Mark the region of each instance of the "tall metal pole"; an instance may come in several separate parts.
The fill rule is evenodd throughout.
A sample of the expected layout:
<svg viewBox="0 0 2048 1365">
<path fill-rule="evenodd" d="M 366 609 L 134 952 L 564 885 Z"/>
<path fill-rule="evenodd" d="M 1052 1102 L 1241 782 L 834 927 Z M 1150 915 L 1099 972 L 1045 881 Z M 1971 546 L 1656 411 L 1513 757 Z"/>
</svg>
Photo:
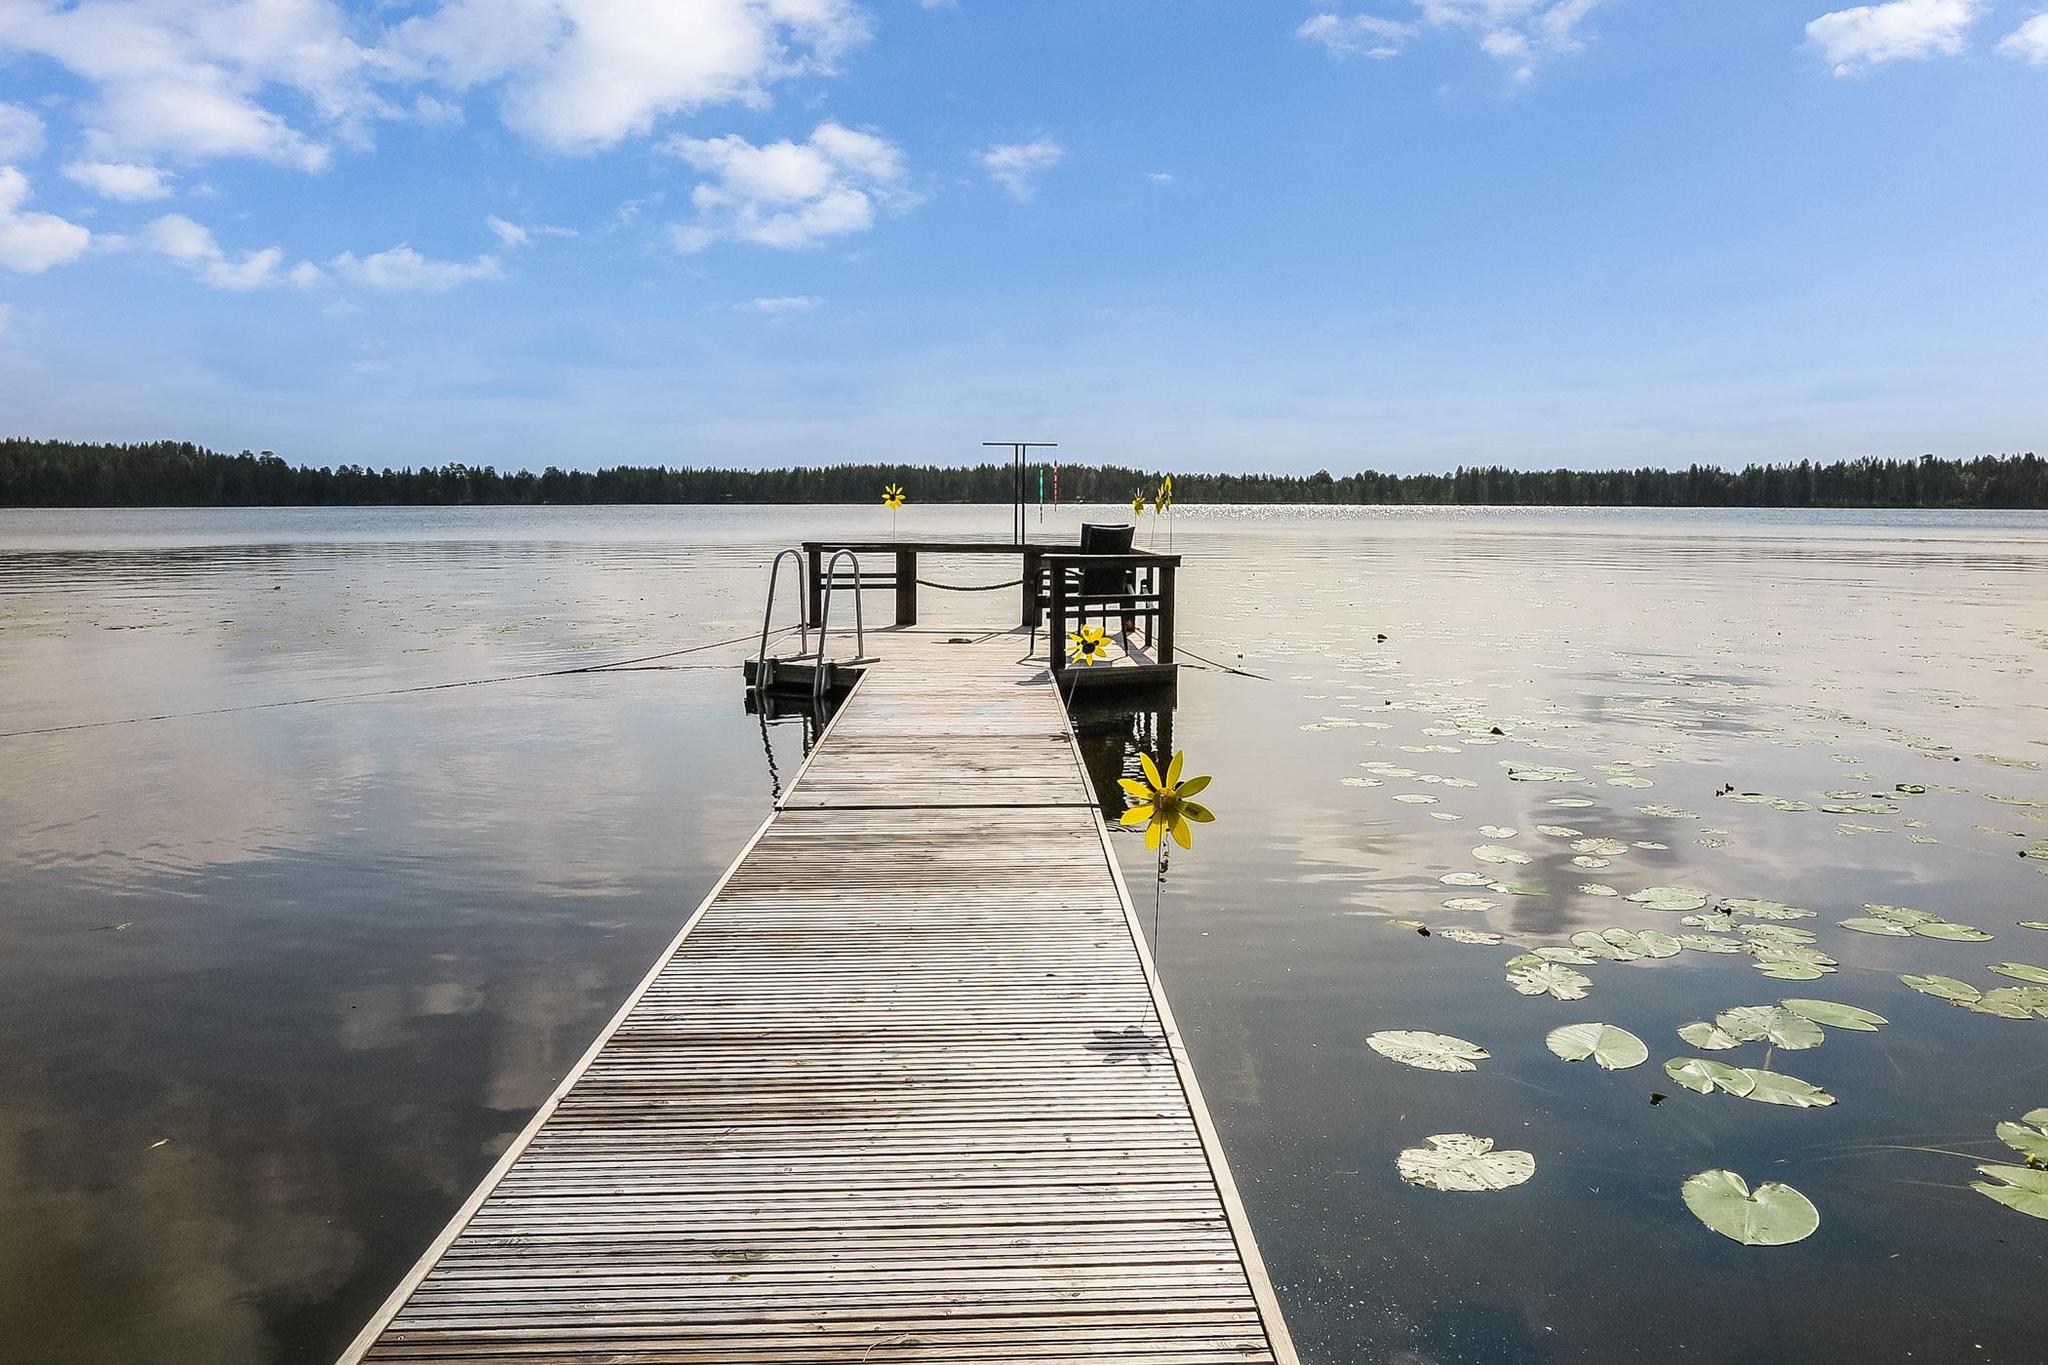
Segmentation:
<svg viewBox="0 0 2048 1365">
<path fill-rule="evenodd" d="M 1025 511 L 1026 493 L 1025 463 L 1027 450 L 1035 448 L 1056 449 L 1058 443 L 1029 441 L 990 441 L 982 443 L 984 447 L 1009 447 L 1013 453 L 1013 512 L 1012 521 L 1013 543 L 1021 546 L 1025 541 L 1026 515 Z"/>
</svg>

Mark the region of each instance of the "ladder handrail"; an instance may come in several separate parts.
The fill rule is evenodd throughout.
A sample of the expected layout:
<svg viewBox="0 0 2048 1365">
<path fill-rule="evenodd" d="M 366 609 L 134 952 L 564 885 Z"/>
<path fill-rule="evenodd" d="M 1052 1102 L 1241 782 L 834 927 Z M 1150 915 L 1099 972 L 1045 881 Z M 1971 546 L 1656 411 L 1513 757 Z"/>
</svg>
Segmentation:
<svg viewBox="0 0 2048 1365">
<path fill-rule="evenodd" d="M 799 576 L 803 571 L 803 553 L 795 548 L 787 548 L 778 552 L 772 564 L 763 624 L 755 669 L 756 687 L 765 691 L 765 667 L 779 568 L 785 556 L 797 559 Z M 809 623 L 805 618 L 806 614 L 801 589 L 799 589 L 800 658 L 808 653 Z"/>
<path fill-rule="evenodd" d="M 836 579 L 836 566 L 842 557 L 852 560 L 854 605 L 856 616 L 856 662 L 865 658 L 864 616 L 859 585 L 860 566 L 857 555 L 849 549 L 842 548 L 834 552 L 827 562 L 822 577 L 818 651 L 813 690 L 814 699 L 822 699 L 826 689 L 826 682 L 831 666 L 828 656 L 829 642 L 829 622 L 832 594 Z"/>
</svg>

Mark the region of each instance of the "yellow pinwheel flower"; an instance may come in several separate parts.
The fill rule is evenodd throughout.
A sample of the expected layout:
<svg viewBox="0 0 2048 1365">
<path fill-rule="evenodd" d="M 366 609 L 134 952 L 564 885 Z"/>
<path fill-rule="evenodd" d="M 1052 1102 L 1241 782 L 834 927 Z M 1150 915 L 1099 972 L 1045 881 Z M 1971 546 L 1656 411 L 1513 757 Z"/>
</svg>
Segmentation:
<svg viewBox="0 0 2048 1365">
<path fill-rule="evenodd" d="M 1146 847 L 1157 850 L 1168 833 L 1182 848 L 1191 848 L 1191 823 L 1208 823 L 1215 817 L 1205 806 L 1188 799 L 1206 788 L 1212 779 L 1207 775 L 1180 780 L 1185 754 L 1176 752 L 1163 779 L 1149 755 L 1139 755 L 1145 779 L 1120 779 L 1121 784 L 1133 803 L 1120 819 L 1123 826 L 1145 826 Z"/>
<path fill-rule="evenodd" d="M 906 498 L 903 490 L 899 485 L 891 484 L 885 487 L 882 499 L 884 506 L 893 511 L 904 505 Z"/>
<path fill-rule="evenodd" d="M 1091 667 L 1098 662 L 1106 662 L 1109 658 L 1110 644 L 1104 628 L 1096 625 L 1082 625 L 1079 630 L 1068 635 L 1067 654 L 1069 662 Z"/>
<path fill-rule="evenodd" d="M 1171 475 L 1164 477 L 1154 497 L 1154 508 L 1156 513 L 1163 514 L 1169 509 L 1173 501 Z"/>
<path fill-rule="evenodd" d="M 1142 515 L 1146 509 L 1147 503 L 1146 495 L 1141 491 L 1133 495 L 1131 507 L 1134 515 Z"/>
</svg>

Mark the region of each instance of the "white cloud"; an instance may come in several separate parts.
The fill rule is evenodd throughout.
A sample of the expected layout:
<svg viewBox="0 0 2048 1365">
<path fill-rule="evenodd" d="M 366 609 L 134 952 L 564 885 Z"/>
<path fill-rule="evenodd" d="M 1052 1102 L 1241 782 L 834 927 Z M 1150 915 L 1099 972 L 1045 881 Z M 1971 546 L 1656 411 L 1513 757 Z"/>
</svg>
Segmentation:
<svg viewBox="0 0 2048 1365">
<path fill-rule="evenodd" d="M 812 295 L 757 297 L 745 306 L 753 310 L 774 315 L 783 315 L 812 310 L 822 305 L 825 299 Z"/>
<path fill-rule="evenodd" d="M 345 251 L 330 263 L 339 276 L 362 287 L 383 291 L 437 292 L 451 289 L 470 282 L 501 278 L 503 272 L 497 257 L 485 253 L 468 262 L 434 260 L 404 243 L 361 259 Z"/>
<path fill-rule="evenodd" d="M 23 161 L 33 157 L 41 151 L 45 141 L 45 126 L 40 116 L 23 106 L 0 102 L 0 163 Z"/>
<path fill-rule="evenodd" d="M 1329 9 L 1311 16 L 1295 30 L 1300 38 L 1322 45 L 1333 57 L 1390 58 L 1400 54 L 1413 40 L 1430 31 L 1465 33 L 1489 56 L 1506 66 L 1517 81 L 1530 80 L 1541 60 L 1582 50 L 1581 26 L 1602 0 L 1412 0 L 1418 13 L 1413 20 L 1366 14 L 1343 15 Z"/>
<path fill-rule="evenodd" d="M 1296 36 L 1320 44 L 1335 58 L 1362 56 L 1374 59 L 1387 59 L 1399 54 L 1407 42 L 1418 30 L 1416 25 L 1370 15 L 1342 15 L 1325 12 L 1311 16 L 1298 27 Z"/>
<path fill-rule="evenodd" d="M 823 71 L 869 36 L 868 17 L 852 0 L 424 0 L 395 25 L 379 18 L 386 5 L 347 7 L 335 0 L 0 0 L 0 54 L 29 53 L 60 63 L 91 88 L 78 113 L 96 160 L 191 162 L 248 156 L 310 171 L 327 165 L 334 144 L 363 145 L 376 120 L 457 121 L 462 115 L 461 95 L 481 87 L 495 91 L 505 123 L 536 141 L 560 150 L 593 150 L 648 132 L 660 118 L 725 103 L 763 106 L 775 82 Z"/>
<path fill-rule="evenodd" d="M 2048 11 L 2031 17 L 1998 44 L 1998 52 L 2038 66 L 2048 66 Z"/>
<path fill-rule="evenodd" d="M 1957 55 L 1963 50 L 1966 31 L 1982 10 L 1982 0 L 1891 0 L 1887 3 L 1857 7 L 1824 14 L 1806 25 L 1806 37 L 1830 65 L 1835 75 L 1850 75 L 1891 61 Z"/>
<path fill-rule="evenodd" d="M 288 271 L 283 268 L 285 252 L 277 246 L 245 251 L 231 258 L 218 244 L 211 229 L 180 213 L 161 216 L 145 226 L 141 236 L 142 245 L 186 267 L 211 288 L 243 292 L 289 283 L 304 286 L 320 279 L 318 267 L 304 261 Z"/>
<path fill-rule="evenodd" d="M 530 240 L 530 233 L 524 227 L 495 216 L 489 216 L 486 221 L 489 228 L 506 248 L 511 249 L 527 245 Z"/>
<path fill-rule="evenodd" d="M 696 185 L 691 196 L 697 219 L 675 225 L 671 237 L 680 251 L 700 251 L 724 238 L 784 249 L 813 248 L 834 237 L 865 231 L 873 225 L 877 210 L 903 211 L 916 201 L 904 184 L 905 172 L 901 151 L 886 139 L 829 122 L 820 124 L 805 142 L 782 141 L 756 146 L 735 135 L 711 139 L 676 137 L 665 142 L 662 149 L 715 178 Z"/>
<path fill-rule="evenodd" d="M 66 177 L 104 197 L 127 201 L 142 201 L 162 199 L 171 196 L 167 172 L 153 165 L 136 163 L 79 161 L 68 164 L 62 172 Z"/>
<path fill-rule="evenodd" d="M 1167 186 L 1175 183 L 1176 178 L 1173 174 L 1168 172 L 1155 171 L 1147 173 L 1147 178 L 1151 183 L 1161 186 Z"/>
<path fill-rule="evenodd" d="M 989 175 L 1017 200 L 1027 201 L 1033 197 L 1036 189 L 1035 177 L 1062 161 L 1064 148 L 1054 139 L 1041 138 L 1027 143 L 993 145 L 975 153 L 975 159 Z"/>
<path fill-rule="evenodd" d="M 796 74 L 830 70 L 833 60 L 868 37 L 867 17 L 849 0 L 475 0 L 449 0 L 432 13 L 405 21 L 393 32 L 385 54 L 399 71 L 432 77 L 459 91 L 502 82 L 502 113 L 507 124 L 545 145 L 565 150 L 590 150 L 646 133 L 661 116 L 728 102 L 764 104 L 768 85 Z"/>
<path fill-rule="evenodd" d="M 0 267 L 23 273 L 37 273 L 74 259 L 86 251 L 93 237 L 88 229 L 52 214 L 24 209 L 32 191 L 26 177 L 14 166 L 0 166 Z"/>
</svg>

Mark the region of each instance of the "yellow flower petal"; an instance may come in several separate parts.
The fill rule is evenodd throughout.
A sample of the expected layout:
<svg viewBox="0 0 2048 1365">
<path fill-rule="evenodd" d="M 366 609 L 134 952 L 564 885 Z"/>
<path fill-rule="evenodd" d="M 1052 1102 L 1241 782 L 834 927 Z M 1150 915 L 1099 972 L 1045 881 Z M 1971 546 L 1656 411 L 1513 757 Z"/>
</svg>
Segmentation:
<svg viewBox="0 0 2048 1365">
<path fill-rule="evenodd" d="M 1170 832 L 1177 843 L 1184 848 L 1191 848 L 1191 833 L 1188 823 L 1184 820 L 1177 820 L 1170 826 Z"/>
<path fill-rule="evenodd" d="M 1184 802 L 1182 809 L 1187 819 L 1200 823 L 1212 822 L 1215 818 L 1213 814 L 1207 807 L 1195 802 Z"/>
<path fill-rule="evenodd" d="M 1147 779 L 1155 790 L 1163 788 L 1167 785 L 1162 779 L 1159 770 L 1149 754 L 1140 753 L 1140 763 Z"/>
<path fill-rule="evenodd" d="M 1135 826 L 1149 822 L 1153 818 L 1154 808 L 1148 804 L 1134 806 L 1124 812 L 1119 823 L 1125 826 Z"/>
<path fill-rule="evenodd" d="M 1145 837 L 1146 847 L 1150 850 L 1155 850 L 1159 848 L 1164 827 L 1162 823 L 1155 821 L 1147 826 Z"/>
<path fill-rule="evenodd" d="M 1179 794 L 1183 797 L 1188 797 L 1203 791 L 1210 783 L 1212 779 L 1209 775 L 1201 775 L 1189 779 L 1180 785 Z"/>
<path fill-rule="evenodd" d="M 1163 785 L 1170 788 L 1178 784 L 1184 761 L 1184 752 L 1175 752 L 1172 757 L 1167 771 Z"/>
<path fill-rule="evenodd" d="M 1119 778 L 1119 786 L 1133 798 L 1141 802 L 1149 802 L 1152 795 L 1152 789 L 1145 784 L 1135 779 L 1127 778 Z"/>
</svg>

